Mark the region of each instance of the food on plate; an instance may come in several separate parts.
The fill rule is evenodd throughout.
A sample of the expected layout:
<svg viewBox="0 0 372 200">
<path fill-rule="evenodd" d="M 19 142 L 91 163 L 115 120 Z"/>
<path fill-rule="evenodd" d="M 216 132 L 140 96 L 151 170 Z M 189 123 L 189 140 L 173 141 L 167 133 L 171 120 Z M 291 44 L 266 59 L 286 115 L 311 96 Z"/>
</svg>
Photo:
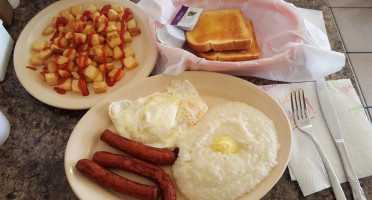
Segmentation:
<svg viewBox="0 0 372 200">
<path fill-rule="evenodd" d="M 125 153 L 133 156 L 141 160 L 149 162 L 153 164 L 166 165 L 170 165 L 174 163 L 177 158 L 178 154 L 178 148 L 176 147 L 173 151 L 168 149 L 159 148 L 148 146 L 136 141 L 128 139 L 117 134 L 107 129 L 101 134 L 100 140 L 113 147 Z"/>
<path fill-rule="evenodd" d="M 174 80 L 168 88 L 167 86 L 167 92 L 157 92 L 141 98 L 133 100 L 126 99 L 111 103 L 109 106 L 109 115 L 118 133 L 122 136 L 142 143 L 153 147 L 164 148 L 170 148 L 175 147 L 177 137 L 184 132 L 190 127 L 195 125 L 208 109 L 208 106 L 191 83 L 187 80 Z"/>
<path fill-rule="evenodd" d="M 250 191 L 266 177 L 277 163 L 277 154 L 280 146 L 275 126 L 273 121 L 260 111 L 242 102 L 229 102 L 217 105 L 211 108 L 199 123 L 189 129 L 184 135 L 184 137 L 180 137 L 177 144 L 180 149 L 179 155 L 172 167 L 172 173 L 178 188 L 183 195 L 189 199 L 208 200 L 230 200 L 239 198 Z"/>
<path fill-rule="evenodd" d="M 251 45 L 246 47 L 246 49 L 241 50 L 219 51 L 215 51 L 211 50 L 207 52 L 196 52 L 196 55 L 200 57 L 204 58 L 208 60 L 225 61 L 243 61 L 259 59 L 261 55 L 261 54 L 256 38 L 253 25 L 251 20 L 246 20 L 245 22 L 252 36 L 252 41 Z"/>
<path fill-rule="evenodd" d="M 89 177 L 98 183 L 105 186 L 110 188 L 119 193 L 140 199 L 147 200 L 157 200 L 158 194 L 158 189 L 156 186 L 152 186 L 140 184 L 127 179 L 116 174 L 106 169 L 95 162 L 87 159 L 82 159 L 77 162 L 76 167 L 82 174 Z"/>
<path fill-rule="evenodd" d="M 33 53 L 30 59 L 30 64 L 34 66 L 42 66 L 40 72 L 41 78 L 46 81 L 48 86 L 53 86 L 58 93 L 63 94 L 67 91 L 71 91 L 86 96 L 90 93 L 87 84 L 92 83 L 94 93 L 102 93 L 106 92 L 108 87 L 112 87 L 120 80 L 124 77 L 126 70 L 131 70 L 139 65 L 135 57 L 135 53 L 128 43 L 132 42 L 132 37 L 140 34 L 141 32 L 130 8 L 124 8 L 119 5 L 106 5 L 99 8 L 91 4 L 83 10 L 83 6 L 77 5 L 60 11 L 58 16 L 51 19 L 51 23 L 44 29 L 42 33 L 49 40 L 39 39 L 34 42 L 31 47 Z"/>
<path fill-rule="evenodd" d="M 205 52 L 211 50 L 217 51 L 234 50 L 246 49 L 246 47 L 251 45 L 252 40 L 252 36 L 249 30 L 244 21 L 244 18 L 241 9 L 223 9 L 221 10 L 212 10 L 204 11 L 199 17 L 199 19 L 196 25 L 192 31 L 188 31 L 184 34 L 189 45 L 194 51 L 199 52 Z"/>
<path fill-rule="evenodd" d="M 162 200 L 173 200 L 177 199 L 176 191 L 175 186 L 172 180 L 168 174 L 161 168 L 143 161 L 130 157 L 122 155 L 110 153 L 111 152 L 104 152 L 96 152 L 93 156 L 93 161 L 104 167 L 111 168 L 117 168 L 139 175 L 147 178 L 151 180 L 157 184 L 160 190 Z"/>
</svg>

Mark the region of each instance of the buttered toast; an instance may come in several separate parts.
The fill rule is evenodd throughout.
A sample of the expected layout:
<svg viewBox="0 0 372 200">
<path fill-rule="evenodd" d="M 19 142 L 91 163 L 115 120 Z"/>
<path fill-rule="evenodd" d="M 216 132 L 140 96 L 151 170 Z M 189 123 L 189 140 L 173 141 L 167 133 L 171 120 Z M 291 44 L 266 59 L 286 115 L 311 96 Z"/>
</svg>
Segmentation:
<svg viewBox="0 0 372 200">
<path fill-rule="evenodd" d="M 225 9 L 223 10 L 211 10 L 203 12 L 199 17 L 199 19 L 196 25 L 192 31 L 188 31 L 184 34 L 189 45 L 194 51 L 199 52 L 205 52 L 211 50 L 217 51 L 234 50 L 246 49 L 251 44 L 252 40 L 252 35 L 249 30 L 245 23 L 241 9 Z"/>
<path fill-rule="evenodd" d="M 223 61 L 245 61 L 259 59 L 261 55 L 261 53 L 255 36 L 254 29 L 253 25 L 251 20 L 246 20 L 245 22 L 252 36 L 252 43 L 250 46 L 246 46 L 247 49 L 243 50 L 222 51 L 218 52 L 213 50 L 206 52 L 196 52 L 196 55 L 200 57 L 204 58 L 208 60 Z"/>
</svg>

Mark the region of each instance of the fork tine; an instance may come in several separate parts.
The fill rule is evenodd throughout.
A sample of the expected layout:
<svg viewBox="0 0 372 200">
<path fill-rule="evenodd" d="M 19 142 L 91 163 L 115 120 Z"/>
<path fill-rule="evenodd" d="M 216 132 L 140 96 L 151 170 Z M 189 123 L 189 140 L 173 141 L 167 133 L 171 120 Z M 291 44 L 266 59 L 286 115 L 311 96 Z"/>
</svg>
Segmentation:
<svg viewBox="0 0 372 200">
<path fill-rule="evenodd" d="M 294 103 L 293 90 L 291 93 L 291 102 L 292 114 L 295 118 L 296 116 L 296 112 L 294 107 Z"/>
<path fill-rule="evenodd" d="M 304 109 L 303 108 L 304 116 L 306 119 L 308 116 L 307 117 L 308 113 L 307 112 L 306 101 L 304 93 L 304 90 L 302 90 L 302 101 Z"/>
</svg>

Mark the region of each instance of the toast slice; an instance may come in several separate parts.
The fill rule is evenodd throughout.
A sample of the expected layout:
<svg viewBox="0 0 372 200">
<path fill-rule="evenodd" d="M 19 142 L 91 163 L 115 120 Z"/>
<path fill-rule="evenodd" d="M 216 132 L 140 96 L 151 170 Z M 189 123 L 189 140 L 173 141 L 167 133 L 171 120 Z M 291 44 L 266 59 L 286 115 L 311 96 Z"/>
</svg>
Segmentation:
<svg viewBox="0 0 372 200">
<path fill-rule="evenodd" d="M 251 45 L 246 47 L 248 49 L 243 50 L 223 51 L 219 52 L 215 51 L 201 52 L 196 52 L 196 55 L 200 57 L 204 58 L 208 60 L 223 61 L 245 61 L 259 59 L 261 55 L 261 53 L 255 36 L 254 29 L 253 25 L 251 20 L 246 20 L 245 23 L 249 30 L 252 35 L 252 43 Z"/>
<path fill-rule="evenodd" d="M 211 50 L 218 51 L 233 50 L 237 50 L 244 49 L 251 44 L 252 36 L 249 30 L 245 24 L 242 12 L 240 9 L 226 9 L 222 10 L 212 10 L 206 11 L 201 14 L 197 23 L 192 31 L 188 31 L 184 34 L 189 45 L 194 51 L 199 52 L 205 52 Z"/>
</svg>

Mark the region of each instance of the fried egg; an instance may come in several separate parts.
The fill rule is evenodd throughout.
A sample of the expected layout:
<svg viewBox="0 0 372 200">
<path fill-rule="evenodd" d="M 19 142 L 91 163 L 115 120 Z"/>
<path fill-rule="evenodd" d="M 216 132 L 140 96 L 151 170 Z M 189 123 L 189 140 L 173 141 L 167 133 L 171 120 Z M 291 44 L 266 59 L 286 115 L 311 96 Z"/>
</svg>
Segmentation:
<svg viewBox="0 0 372 200">
<path fill-rule="evenodd" d="M 171 84 L 165 93 L 157 92 L 145 97 L 134 100 L 125 99 L 117 102 L 112 102 L 109 107 L 109 115 L 118 133 L 123 136 L 143 143 L 150 146 L 161 148 L 171 148 L 175 146 L 177 137 L 184 132 L 190 127 L 196 124 L 199 120 L 207 111 L 208 107 L 195 88 L 188 80 L 176 80 L 171 82 Z"/>
<path fill-rule="evenodd" d="M 178 145 L 180 150 L 179 155 L 175 163 L 172 167 L 172 173 L 179 191 L 188 199 L 193 200 L 230 200 L 238 198 L 250 191 L 265 178 L 277 163 L 276 159 L 278 150 L 280 146 L 274 123 L 273 121 L 260 111 L 244 103 L 238 102 L 228 102 L 211 107 L 201 121 L 187 131 L 184 136 L 179 138 Z"/>
</svg>

